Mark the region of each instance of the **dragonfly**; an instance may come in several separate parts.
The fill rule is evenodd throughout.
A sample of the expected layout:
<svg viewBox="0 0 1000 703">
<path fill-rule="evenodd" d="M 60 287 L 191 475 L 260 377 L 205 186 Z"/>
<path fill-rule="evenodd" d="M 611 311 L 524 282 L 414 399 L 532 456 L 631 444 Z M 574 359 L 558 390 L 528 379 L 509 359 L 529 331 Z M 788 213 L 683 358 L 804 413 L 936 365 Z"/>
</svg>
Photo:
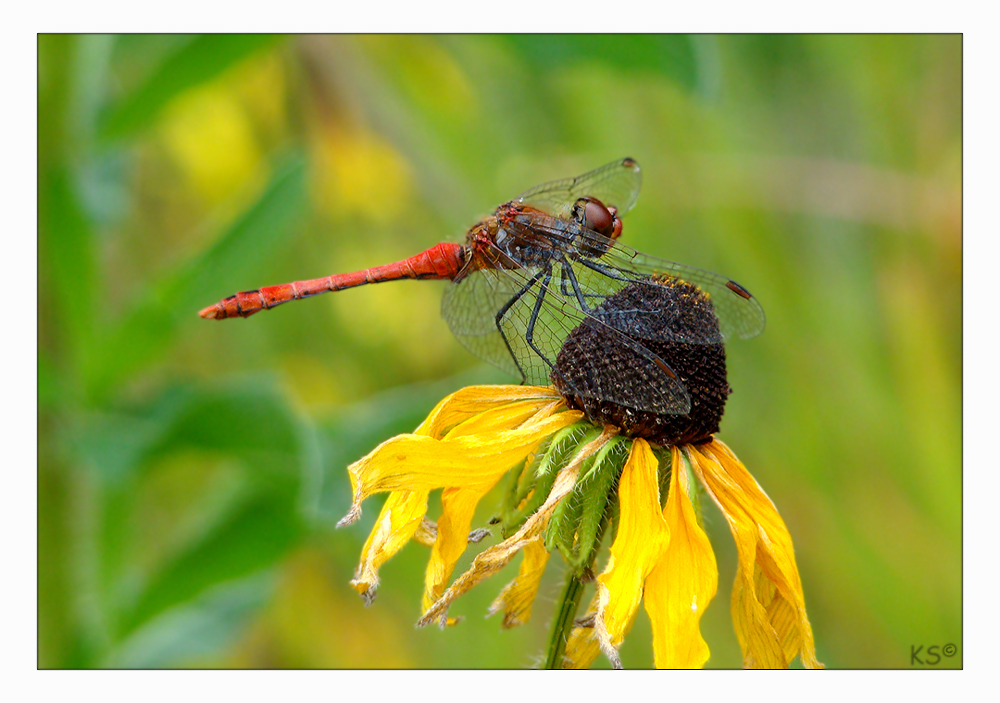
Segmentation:
<svg viewBox="0 0 1000 703">
<path fill-rule="evenodd" d="M 688 414 L 692 404 L 683 380 L 652 347 L 661 348 L 664 341 L 684 345 L 720 345 L 730 338 L 751 338 L 764 330 L 764 309 L 745 287 L 722 275 L 640 253 L 621 243 L 622 216 L 635 206 L 641 186 L 641 170 L 636 160 L 625 157 L 578 176 L 541 184 L 502 204 L 468 231 L 464 243 L 443 242 L 407 259 L 359 271 L 240 292 L 200 311 L 201 317 L 215 320 L 247 316 L 291 301 L 363 285 L 405 279 L 450 280 L 442 299 L 442 315 L 454 335 L 469 351 L 529 384 L 567 386 L 569 381 L 560 375 L 557 358 L 568 336 L 583 323 L 600 330 L 604 338 L 628 351 L 629 363 L 614 376 L 570 391 L 639 411 L 657 414 Z M 620 292 L 652 290 L 673 281 L 693 285 L 707 296 L 718 325 L 688 325 L 677 305 L 626 307 L 608 304 Z M 634 389 L 635 379 L 642 379 L 641 393 Z"/>
</svg>

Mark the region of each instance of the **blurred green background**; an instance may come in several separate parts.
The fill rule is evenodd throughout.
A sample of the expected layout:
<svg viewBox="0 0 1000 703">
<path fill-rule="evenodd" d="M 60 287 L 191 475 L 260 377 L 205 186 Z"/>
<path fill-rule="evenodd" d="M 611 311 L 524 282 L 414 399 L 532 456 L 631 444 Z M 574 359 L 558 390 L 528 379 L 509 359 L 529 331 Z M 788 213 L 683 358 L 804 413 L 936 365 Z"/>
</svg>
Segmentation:
<svg viewBox="0 0 1000 703">
<path fill-rule="evenodd" d="M 208 322 L 195 313 L 238 290 L 364 268 L 414 254 L 441 240 L 460 241 L 474 220 L 531 186 L 631 155 L 644 169 L 644 191 L 625 223 L 626 243 L 648 253 L 727 274 L 753 290 L 769 315 L 763 336 L 729 346 L 731 397 L 721 433 L 774 500 L 793 534 L 820 659 L 831 667 L 910 667 L 910 646 L 959 644 L 959 655 L 937 666 L 961 666 L 961 38 L 957 36 L 88 36 L 42 36 L 39 41 L 39 664 L 43 667 L 526 667 L 538 662 L 562 576 L 553 559 L 529 625 L 508 632 L 481 616 L 519 562 L 465 596 L 452 611 L 466 620 L 447 631 L 415 628 L 428 549 L 412 543 L 385 567 L 378 600 L 367 610 L 348 583 L 381 500 L 370 500 L 358 525 L 334 530 L 350 501 L 345 466 L 393 434 L 411 430 L 442 396 L 467 384 L 511 380 L 464 352 L 438 315 L 443 282 L 405 282 L 324 296 L 242 321 Z M 704 619 L 712 667 L 735 667 L 741 662 L 728 605 L 736 558 L 724 520 L 711 509 L 705 514 L 720 566 L 720 592 Z M 651 666 L 649 624 L 643 611 L 621 654 L 627 667 Z M 476 522 L 488 520 L 497 501 L 487 496 Z"/>
</svg>

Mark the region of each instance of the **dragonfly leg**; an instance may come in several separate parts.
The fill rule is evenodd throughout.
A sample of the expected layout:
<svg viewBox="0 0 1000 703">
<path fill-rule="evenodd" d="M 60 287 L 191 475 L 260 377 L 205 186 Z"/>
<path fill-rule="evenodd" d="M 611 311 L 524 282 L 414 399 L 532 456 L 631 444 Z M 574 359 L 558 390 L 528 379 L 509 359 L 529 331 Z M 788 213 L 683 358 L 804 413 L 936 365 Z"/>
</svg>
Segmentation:
<svg viewBox="0 0 1000 703">
<path fill-rule="evenodd" d="M 567 298 L 577 297 L 575 293 L 571 293 L 568 287 L 570 282 L 569 278 L 566 274 L 567 267 L 563 266 L 560 270 L 560 290 L 562 295 Z M 583 299 L 590 298 L 602 299 L 606 296 L 600 294 L 592 293 L 583 293 Z"/>
<path fill-rule="evenodd" d="M 565 289 L 566 280 L 568 279 L 573 289 L 573 297 L 575 297 L 582 310 L 586 312 L 592 312 L 591 308 L 586 301 L 587 296 L 583 294 L 575 274 L 571 266 L 564 256 L 560 256 L 561 264 L 561 270 L 560 274 L 564 295 L 570 297 L 568 293 Z"/>
<path fill-rule="evenodd" d="M 561 292 L 564 297 L 571 297 L 571 294 L 567 287 L 568 280 L 565 274 L 565 267 L 563 267 L 560 272 L 560 288 Z"/>
<path fill-rule="evenodd" d="M 511 346 L 502 326 L 503 319 L 512 306 L 532 288 L 546 273 L 549 269 L 542 269 L 526 282 L 523 287 L 502 306 L 495 316 L 495 325 L 510 355 L 521 374 L 523 379 L 527 380 L 527 376 Z"/>
<path fill-rule="evenodd" d="M 544 361 L 548 364 L 550 368 L 554 368 L 554 364 L 541 351 L 534 343 L 533 338 L 534 330 L 541 307 L 547 288 L 552 276 L 551 268 L 547 268 L 534 305 L 531 316 L 526 327 L 525 338 L 532 350 Z"/>
<path fill-rule="evenodd" d="M 619 270 L 601 265 L 582 257 L 574 259 L 582 265 L 615 280 L 630 282 L 636 280 L 636 277 L 632 277 L 624 276 Z"/>
</svg>

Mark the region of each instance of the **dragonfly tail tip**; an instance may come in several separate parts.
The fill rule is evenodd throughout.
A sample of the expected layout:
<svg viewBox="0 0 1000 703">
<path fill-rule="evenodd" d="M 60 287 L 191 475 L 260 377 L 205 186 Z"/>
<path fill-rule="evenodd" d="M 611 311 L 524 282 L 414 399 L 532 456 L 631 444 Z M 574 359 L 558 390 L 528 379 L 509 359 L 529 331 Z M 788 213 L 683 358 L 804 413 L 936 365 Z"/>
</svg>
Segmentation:
<svg viewBox="0 0 1000 703">
<path fill-rule="evenodd" d="M 218 305 L 213 305 L 203 309 L 199 312 L 199 316 L 205 319 L 216 319 L 218 315 Z"/>
</svg>

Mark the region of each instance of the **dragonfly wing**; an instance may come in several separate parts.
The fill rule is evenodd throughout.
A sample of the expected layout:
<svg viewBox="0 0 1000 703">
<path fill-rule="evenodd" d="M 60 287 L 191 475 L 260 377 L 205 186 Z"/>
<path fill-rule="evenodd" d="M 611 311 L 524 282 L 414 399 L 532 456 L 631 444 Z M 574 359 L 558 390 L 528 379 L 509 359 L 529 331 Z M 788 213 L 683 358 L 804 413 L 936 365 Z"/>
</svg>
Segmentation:
<svg viewBox="0 0 1000 703">
<path fill-rule="evenodd" d="M 501 275 L 516 282 L 517 295 L 500 309 L 499 328 L 528 383 L 543 384 L 556 380 L 569 394 L 613 403 L 640 411 L 659 413 L 686 414 L 690 409 L 690 399 L 682 382 L 667 364 L 641 340 L 632 337 L 600 317 L 581 310 L 575 298 L 563 294 L 557 267 L 524 267 L 498 271 Z"/>
<path fill-rule="evenodd" d="M 658 277 L 610 268 L 585 257 L 564 256 L 558 267 L 560 290 L 580 307 L 630 337 L 659 343 L 712 344 L 722 345 L 724 341 L 711 298 L 688 283 L 669 277 Z"/>
<path fill-rule="evenodd" d="M 515 223 L 551 244 L 549 256 L 554 274 L 550 283 L 566 299 L 583 312 L 600 315 L 601 319 L 629 336 L 644 339 L 699 344 L 722 344 L 728 328 L 715 322 L 715 312 L 742 332 L 739 336 L 750 336 L 748 329 L 759 322 L 762 328 L 763 313 L 756 301 L 742 288 L 733 289 L 723 284 L 738 285 L 718 275 L 665 261 L 651 259 L 618 244 L 613 240 L 581 227 L 559 227 L 551 217 L 539 215 L 527 223 Z M 613 304 L 603 305 L 604 301 L 630 286 L 635 305 L 622 308 L 620 300 Z M 706 295 L 692 298 L 697 292 L 690 286 L 697 286 Z M 734 290 L 742 291 L 748 298 L 740 297 Z M 683 280 L 691 285 L 678 285 Z"/>
<path fill-rule="evenodd" d="M 724 276 L 708 271 L 639 253 L 625 245 L 581 228 L 575 232 L 575 237 L 567 254 L 587 293 L 594 296 L 613 294 L 629 283 L 644 279 L 647 285 L 657 285 L 657 281 L 669 281 L 674 277 L 693 284 L 707 294 L 718 320 L 722 337 L 726 339 L 737 337 L 744 339 L 753 337 L 761 333 L 765 326 L 765 314 L 758 300 L 741 285 Z M 700 335 L 694 330 L 686 329 L 679 318 L 671 327 L 676 328 L 678 341 L 713 344 L 720 342 L 715 334 Z M 658 320 L 651 329 L 661 328 Z M 669 310 L 659 314 L 671 314 Z"/>
<path fill-rule="evenodd" d="M 607 206 L 617 208 L 618 214 L 623 214 L 633 207 L 638 197 L 641 186 L 641 172 L 637 163 L 629 157 L 612 162 L 580 176 L 554 181 L 537 186 L 520 195 L 518 201 L 558 217 L 569 218 L 574 203 L 580 198 L 588 196 L 596 198 Z"/>
<path fill-rule="evenodd" d="M 514 280 L 502 275 L 495 269 L 482 269 L 466 275 L 451 283 L 446 289 L 442 299 L 442 316 L 462 345 L 473 354 L 516 377 L 523 377 L 496 324 L 497 311 L 516 293 L 520 286 Z"/>
<path fill-rule="evenodd" d="M 531 266 L 515 269 L 502 269 L 497 272 L 512 283 L 516 293 L 498 308 L 497 327 L 529 384 L 548 384 L 560 349 L 566 337 L 582 320 L 581 313 L 566 301 L 550 295 L 547 282 L 550 276 L 549 269 L 541 266 Z"/>
<path fill-rule="evenodd" d="M 609 252 L 602 257 L 602 261 L 613 267 L 628 266 L 633 271 L 655 277 L 672 276 L 696 285 L 708 295 L 720 324 L 720 329 L 724 338 L 729 339 L 735 337 L 746 339 L 756 336 L 764 330 L 766 319 L 764 311 L 758 300 L 742 285 L 722 275 L 682 264 L 641 254 L 617 243 Z"/>
<path fill-rule="evenodd" d="M 696 285 L 708 295 L 720 324 L 720 330 L 725 339 L 735 338 L 746 339 L 759 335 L 764 329 L 766 321 L 764 310 L 757 299 L 751 295 L 746 288 L 732 280 L 718 274 L 688 266 L 663 260 L 657 260 L 648 268 L 655 275 L 668 274 Z"/>
</svg>

